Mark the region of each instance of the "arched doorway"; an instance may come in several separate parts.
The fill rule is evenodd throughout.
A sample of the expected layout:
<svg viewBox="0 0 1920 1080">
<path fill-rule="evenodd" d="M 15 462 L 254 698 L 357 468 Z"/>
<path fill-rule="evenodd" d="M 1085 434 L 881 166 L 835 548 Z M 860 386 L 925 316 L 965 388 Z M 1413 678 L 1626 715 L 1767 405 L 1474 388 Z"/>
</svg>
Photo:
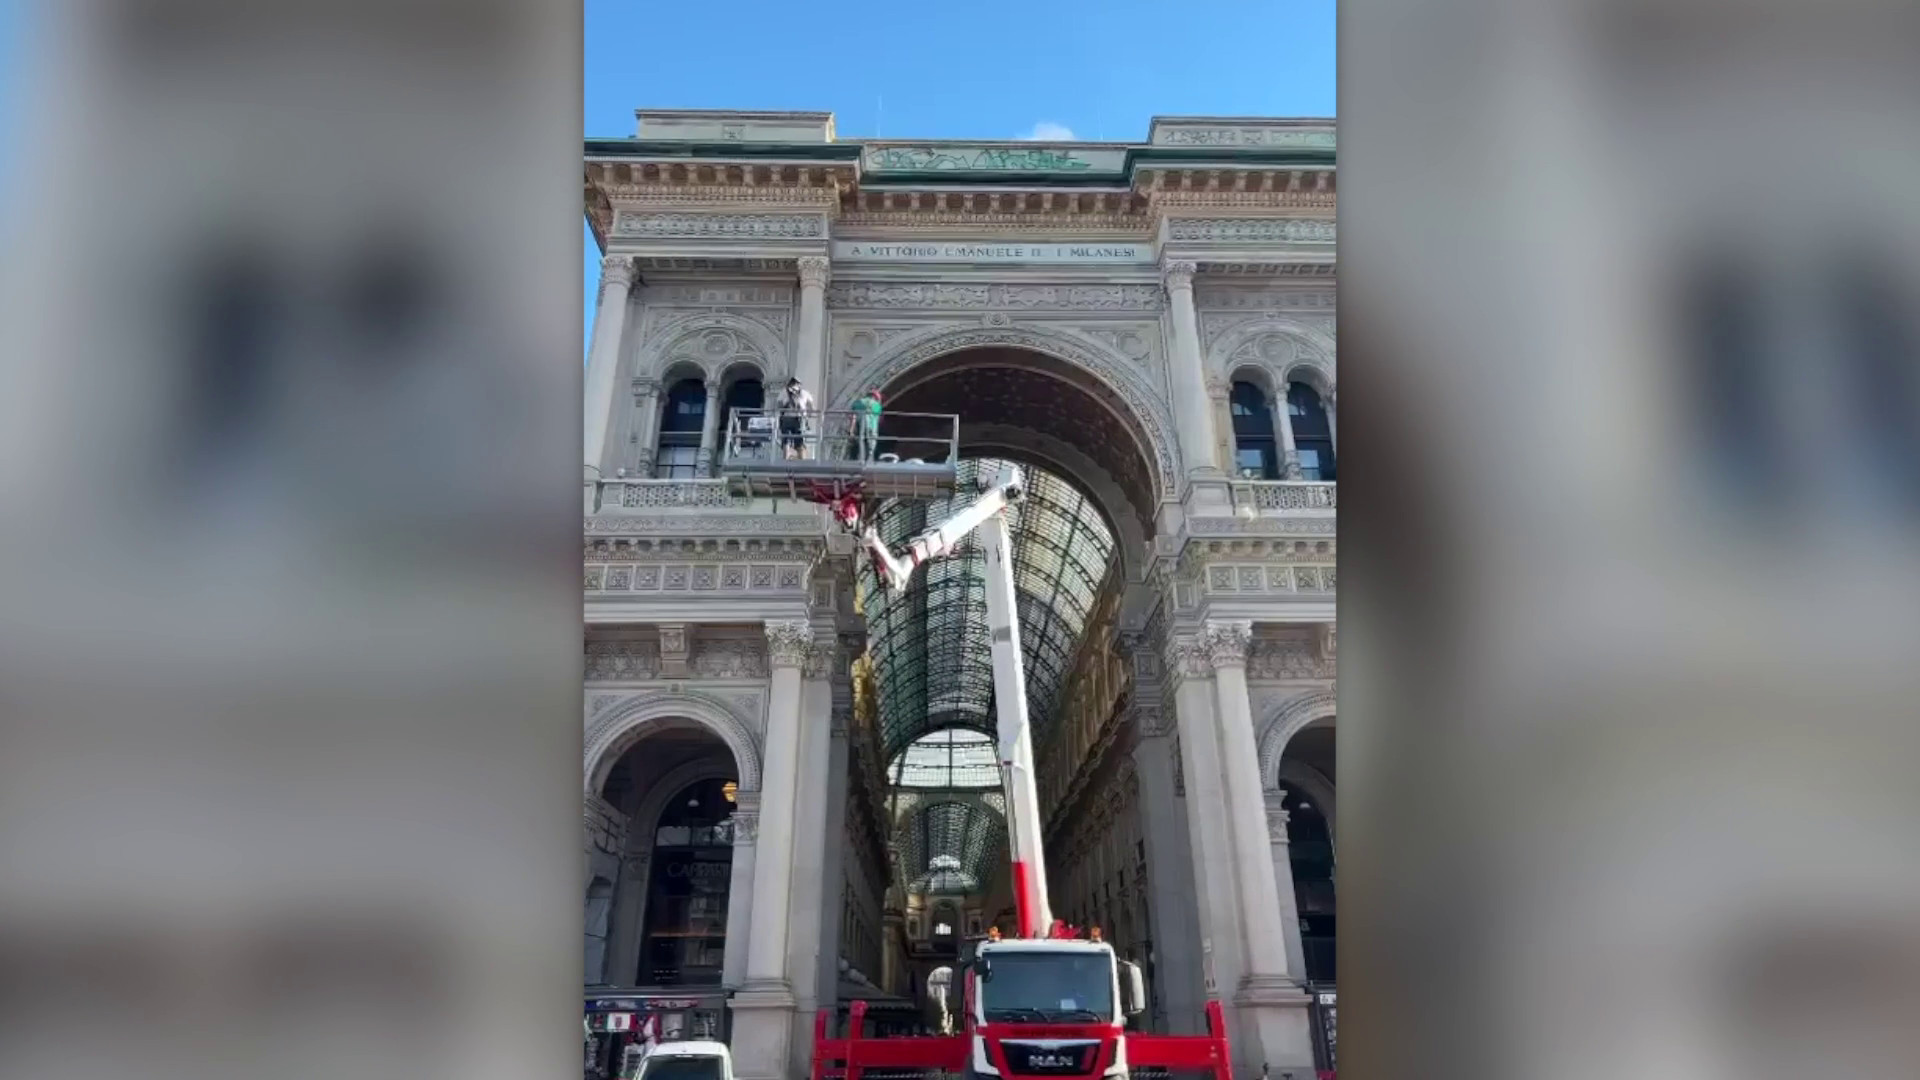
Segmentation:
<svg viewBox="0 0 1920 1080">
<path fill-rule="evenodd" d="M 734 859 L 734 814 L 741 796 L 740 769 L 726 739 L 706 724 L 681 716 L 649 716 L 590 741 L 589 754 L 604 746 L 597 760 L 610 763 L 590 767 L 589 780 L 599 780 L 595 803 L 624 822 L 624 834 L 612 859 L 589 854 L 592 866 L 587 899 L 589 984 L 629 987 L 720 987 L 727 972 L 730 917 L 741 913 L 746 901 L 734 896 L 734 882 L 752 858 Z M 603 928 L 598 969 L 593 966 L 595 930 Z M 732 957 L 732 967 L 743 964 L 744 954 Z"/>
<path fill-rule="evenodd" d="M 734 836 L 732 816 L 737 785 L 731 778 L 710 777 L 685 786 L 668 798 L 655 826 L 640 951 L 639 984 L 653 986 L 719 986 L 722 980 Z"/>
</svg>

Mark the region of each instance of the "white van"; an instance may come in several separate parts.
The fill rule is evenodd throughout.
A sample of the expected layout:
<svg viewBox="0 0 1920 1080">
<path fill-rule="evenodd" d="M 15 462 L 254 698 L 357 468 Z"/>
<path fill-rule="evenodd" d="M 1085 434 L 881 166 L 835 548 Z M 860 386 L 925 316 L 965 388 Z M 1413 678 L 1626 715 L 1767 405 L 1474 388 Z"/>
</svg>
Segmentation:
<svg viewBox="0 0 1920 1080">
<path fill-rule="evenodd" d="M 635 1080 L 734 1080 L 729 1049 L 721 1042 L 704 1040 L 657 1043 L 642 1060 Z"/>
</svg>

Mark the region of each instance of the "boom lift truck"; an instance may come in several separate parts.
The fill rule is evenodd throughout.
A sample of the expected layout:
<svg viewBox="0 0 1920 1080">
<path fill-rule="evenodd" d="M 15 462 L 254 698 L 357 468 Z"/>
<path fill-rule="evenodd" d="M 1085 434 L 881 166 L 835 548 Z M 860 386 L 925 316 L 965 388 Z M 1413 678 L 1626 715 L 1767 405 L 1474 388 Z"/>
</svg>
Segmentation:
<svg viewBox="0 0 1920 1080">
<path fill-rule="evenodd" d="M 1119 959 L 1096 927 L 1083 935 L 1052 917 L 1048 900 L 1009 537 L 1005 511 L 1023 498 L 1025 481 L 1017 467 L 1011 470 L 959 513 L 892 552 L 869 523 L 859 536 L 887 589 L 902 593 L 919 565 L 953 551 L 967 535 L 977 533 L 986 558 L 986 597 L 1001 777 L 1006 803 L 1019 936 L 1004 940 L 995 930 L 975 945 L 957 972 L 944 966 L 930 974 L 928 988 L 943 1017 L 941 1036 L 862 1039 L 863 1001 L 852 1004 L 847 1037 L 828 1037 L 829 1012 L 817 1016 L 811 1080 L 859 1080 L 862 1069 L 932 1069 L 964 1073 L 968 1080 L 987 1077 L 1128 1078 L 1131 1068 L 1149 1066 L 1211 1072 L 1215 1080 L 1227 1080 L 1229 1055 L 1219 1003 L 1208 1003 L 1208 1036 L 1127 1035 L 1126 1020 L 1147 1008 L 1146 988 L 1139 966 Z M 952 1001 L 957 981 L 961 1030 L 955 1033 Z M 853 515 L 836 514 L 843 524 L 859 524 Z"/>
</svg>

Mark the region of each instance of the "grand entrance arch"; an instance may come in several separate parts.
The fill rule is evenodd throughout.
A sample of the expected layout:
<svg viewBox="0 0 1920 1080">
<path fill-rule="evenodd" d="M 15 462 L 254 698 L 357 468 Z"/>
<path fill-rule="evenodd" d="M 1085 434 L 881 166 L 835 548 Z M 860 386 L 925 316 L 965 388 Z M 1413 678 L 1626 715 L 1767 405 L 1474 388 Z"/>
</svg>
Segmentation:
<svg viewBox="0 0 1920 1080">
<path fill-rule="evenodd" d="M 961 456 L 997 455 L 1044 464 L 1089 492 L 1116 526 L 1130 517 L 1150 536 L 1161 501 L 1178 497 L 1181 464 L 1159 374 L 1088 334 L 1060 326 L 941 327 L 904 336 L 836 382 L 835 408 L 845 408 L 864 390 L 881 389 L 891 411 L 955 414 L 961 418 Z"/>
</svg>

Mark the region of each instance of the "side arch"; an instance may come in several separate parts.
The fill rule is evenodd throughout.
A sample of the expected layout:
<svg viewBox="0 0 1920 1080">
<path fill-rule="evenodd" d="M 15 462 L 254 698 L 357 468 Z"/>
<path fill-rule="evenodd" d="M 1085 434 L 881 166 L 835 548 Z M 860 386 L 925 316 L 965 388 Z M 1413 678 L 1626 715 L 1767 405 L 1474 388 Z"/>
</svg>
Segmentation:
<svg viewBox="0 0 1920 1080">
<path fill-rule="evenodd" d="M 1159 498 L 1166 498 L 1179 489 L 1176 479 L 1180 462 L 1170 414 L 1165 411 L 1165 392 L 1150 383 L 1135 365 L 1113 349 L 1091 337 L 1062 328 L 1042 325 L 964 326 L 946 325 L 907 335 L 887 343 L 859 367 L 845 374 L 839 381 L 830 409 L 847 409 L 856 395 L 866 389 L 890 384 L 922 364 L 948 354 L 973 349 L 998 347 L 1023 349 L 1049 356 L 1089 375 L 1126 405 L 1133 430 L 1155 471 Z"/>
<path fill-rule="evenodd" d="M 635 367 L 636 377 L 661 378 L 668 366 L 683 361 L 699 368 L 708 381 L 719 379 L 727 370 L 744 365 L 756 368 L 765 382 L 787 371 L 790 365 L 785 344 L 767 325 L 734 313 L 708 312 L 682 316 L 655 329 L 641 349 Z M 726 331 L 733 337 L 730 343 L 716 337 L 714 342 L 728 347 L 710 350 L 701 338 L 712 331 Z"/>
<path fill-rule="evenodd" d="M 1333 393 L 1336 382 L 1336 347 L 1333 339 L 1298 322 L 1276 317 L 1262 317 L 1233 327 L 1220 335 L 1208 353 L 1206 365 L 1208 371 L 1226 377 L 1248 368 L 1263 372 L 1268 382 L 1283 396 L 1288 382 L 1300 381 L 1312 386 L 1324 397 Z M 1290 355 L 1266 356 L 1257 343 L 1272 335 L 1293 346 Z"/>
<path fill-rule="evenodd" d="M 1300 731 L 1317 722 L 1336 717 L 1337 699 L 1334 691 L 1313 691 L 1289 699 L 1278 706 L 1262 724 L 1259 745 L 1260 775 L 1263 789 L 1270 791 L 1280 786 L 1280 764 L 1286 745 Z"/>
<path fill-rule="evenodd" d="M 631 746 L 652 731 L 691 726 L 711 733 L 725 743 L 735 760 L 740 791 L 757 792 L 761 785 L 761 761 L 758 738 L 746 722 L 720 699 L 697 691 L 661 692 L 638 694 L 621 700 L 588 721 L 584 739 L 583 774 L 586 793 L 597 793 L 615 762 Z"/>
</svg>

